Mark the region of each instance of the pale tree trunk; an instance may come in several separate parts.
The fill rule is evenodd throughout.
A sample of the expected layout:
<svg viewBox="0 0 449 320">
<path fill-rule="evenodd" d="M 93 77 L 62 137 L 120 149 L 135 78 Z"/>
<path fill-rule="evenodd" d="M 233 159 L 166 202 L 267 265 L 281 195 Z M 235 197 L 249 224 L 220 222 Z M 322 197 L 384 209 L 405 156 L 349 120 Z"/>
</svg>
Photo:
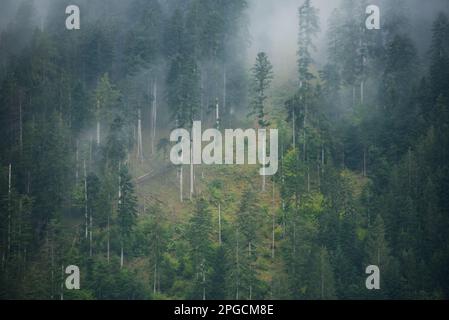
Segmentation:
<svg viewBox="0 0 449 320">
<path fill-rule="evenodd" d="M 53 241 L 52 239 L 50 247 L 51 257 L 50 259 L 51 263 L 51 300 L 55 299 L 54 298 L 55 285 L 54 282 L 54 250 Z"/>
<path fill-rule="evenodd" d="M 13 165 L 9 164 L 8 177 L 8 243 L 7 247 L 8 249 L 7 251 L 9 256 L 11 244 L 11 225 L 12 221 L 11 212 L 11 182 L 12 170 L 12 166 Z"/>
<path fill-rule="evenodd" d="M 124 253 L 123 244 L 123 240 L 121 243 L 121 248 L 120 263 L 120 268 L 123 268 L 124 260 Z"/>
<path fill-rule="evenodd" d="M 264 139 L 263 144 L 263 167 L 262 184 L 262 192 L 265 192 L 266 190 L 266 177 L 265 172 L 266 174 L 266 168 L 265 163 L 266 159 L 266 139 Z"/>
<path fill-rule="evenodd" d="M 190 193 L 189 199 L 190 197 L 190 201 L 193 201 L 194 189 L 194 174 L 193 155 L 193 140 L 191 140 L 190 147 L 190 191 L 189 195 Z M 192 136 L 193 138 L 193 133 Z"/>
<path fill-rule="evenodd" d="M 236 283 L 236 300 L 239 300 L 239 294 L 240 276 L 240 271 L 239 252 L 239 234 L 238 229 L 237 227 L 236 234 L 236 266 L 237 270 Z"/>
<path fill-rule="evenodd" d="M 110 259 L 110 215 L 108 215 L 107 222 L 107 261 L 109 265 Z M 111 207 L 111 212 L 112 210 L 112 205 Z"/>
<path fill-rule="evenodd" d="M 220 247 L 222 245 L 222 241 L 221 226 L 221 205 L 219 202 L 218 207 L 218 229 L 219 227 L 218 233 L 219 239 L 219 243 Z"/>
<path fill-rule="evenodd" d="M 249 264 L 250 269 L 250 273 L 252 276 L 252 270 L 251 253 L 252 249 L 251 246 L 251 242 L 249 242 L 248 245 Z M 249 300 L 252 300 L 252 284 L 250 281 L 249 288 Z"/>
<path fill-rule="evenodd" d="M 20 96 L 19 97 L 19 140 L 20 154 L 22 154 L 23 146 L 23 131 L 22 114 L 22 100 Z"/>
<path fill-rule="evenodd" d="M 308 166 L 307 168 L 307 190 L 309 194 L 310 192 L 310 171 Z"/>
<path fill-rule="evenodd" d="M 98 113 L 97 118 L 98 116 L 97 123 L 97 133 L 96 131 L 97 137 L 97 144 L 100 145 L 101 141 L 100 132 L 101 128 L 100 127 L 99 111 L 100 107 L 100 102 L 101 101 L 97 100 L 97 111 Z"/>
<path fill-rule="evenodd" d="M 143 153 L 142 131 L 141 111 L 141 110 L 139 107 L 138 112 L 138 116 L 137 135 L 137 142 L 138 146 L 137 147 L 137 151 L 138 157 L 141 162 L 143 162 L 144 158 Z"/>
<path fill-rule="evenodd" d="M 219 130 L 220 130 L 220 111 L 219 107 L 218 98 L 216 100 L 216 129 Z"/>
<path fill-rule="evenodd" d="M 226 111 L 227 101 L 227 72 L 225 64 L 223 67 L 223 99 L 222 108 L 224 111 L 224 112 Z"/>
<path fill-rule="evenodd" d="M 79 176 L 79 141 L 77 138 L 76 142 L 75 161 L 76 159 L 75 170 L 76 168 L 75 175 L 76 185 L 78 184 Z"/>
<path fill-rule="evenodd" d="M 353 107 L 355 106 L 356 96 L 356 89 L 355 84 L 353 84 L 352 89 L 352 103 Z"/>
<path fill-rule="evenodd" d="M 306 131 L 307 124 L 308 108 L 307 103 L 305 103 L 305 107 L 304 122 L 303 124 L 304 128 L 304 136 L 303 147 L 304 159 L 304 163 L 307 159 L 307 129 Z"/>
<path fill-rule="evenodd" d="M 65 266 L 61 265 L 61 277 L 60 294 L 60 299 L 61 301 L 64 300 L 64 267 Z"/>
<path fill-rule="evenodd" d="M 316 165 L 317 181 L 318 188 L 322 187 L 321 186 L 321 182 L 320 167 L 320 151 L 317 151 Z"/>
<path fill-rule="evenodd" d="M 293 130 L 292 129 L 293 133 L 293 148 L 296 149 L 296 118 L 295 111 L 294 107 L 292 112 L 293 112 L 292 116 L 293 118 L 292 122 Z"/>
<path fill-rule="evenodd" d="M 97 145 L 100 145 L 101 141 L 100 132 L 101 128 L 100 127 L 100 122 L 101 121 L 97 120 L 96 133 L 96 137 Z"/>
<path fill-rule="evenodd" d="M 204 268 L 204 263 L 203 261 L 202 273 L 203 279 L 202 277 L 203 283 L 203 300 L 206 300 L 206 290 L 205 286 L 206 282 L 206 276 Z"/>
<path fill-rule="evenodd" d="M 411 183 L 411 170 L 412 172 L 411 163 L 411 159 L 412 153 L 411 148 L 409 148 L 408 153 L 408 185 L 410 189 Z"/>
<path fill-rule="evenodd" d="M 183 168 L 181 164 L 180 169 L 179 175 L 180 183 L 180 189 L 179 187 L 180 195 L 180 202 L 183 202 Z"/>
<path fill-rule="evenodd" d="M 92 235 L 93 229 L 92 231 L 93 225 L 93 221 L 92 212 L 90 212 L 89 233 L 90 252 L 90 257 L 92 257 Z"/>
<path fill-rule="evenodd" d="M 153 94 L 152 113 L 152 141 L 151 146 L 152 150 L 152 154 L 154 154 L 155 150 L 156 129 L 157 127 L 157 89 L 158 91 L 157 84 L 157 78 L 155 78 L 153 84 Z"/>
<path fill-rule="evenodd" d="M 275 258 L 275 214 L 273 210 L 272 219 L 272 255 L 271 253 L 273 261 Z"/>
<path fill-rule="evenodd" d="M 87 240 L 88 234 L 88 202 L 87 183 L 87 175 L 86 166 L 86 162 L 85 159 L 83 164 L 84 174 L 84 198 L 85 206 L 84 210 L 85 216 L 85 237 Z"/>
<path fill-rule="evenodd" d="M 360 99 L 362 105 L 364 102 L 364 89 L 365 85 L 364 80 L 362 80 L 360 86 L 360 92 L 361 97 Z"/>
</svg>

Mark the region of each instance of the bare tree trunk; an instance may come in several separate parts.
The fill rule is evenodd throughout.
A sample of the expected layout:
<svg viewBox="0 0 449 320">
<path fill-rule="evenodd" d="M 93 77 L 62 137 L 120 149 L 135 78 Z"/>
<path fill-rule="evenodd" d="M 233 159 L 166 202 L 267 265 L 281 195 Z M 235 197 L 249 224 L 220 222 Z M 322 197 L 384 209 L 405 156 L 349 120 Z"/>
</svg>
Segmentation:
<svg viewBox="0 0 449 320">
<path fill-rule="evenodd" d="M 239 293 L 240 277 L 240 273 L 239 254 L 239 234 L 238 229 L 237 227 L 236 234 L 236 266 L 237 270 L 236 283 L 236 300 L 239 300 Z"/>
<path fill-rule="evenodd" d="M 356 89 L 355 84 L 353 84 L 352 89 L 352 104 L 353 108 L 355 106 L 356 94 Z"/>
<path fill-rule="evenodd" d="M 54 298 L 55 285 L 54 282 L 54 250 L 53 241 L 51 241 L 50 251 L 51 253 L 51 259 L 50 257 L 51 263 L 51 299 L 52 301 Z"/>
<path fill-rule="evenodd" d="M 191 140 L 190 147 L 190 197 L 189 195 L 190 201 L 193 201 L 194 189 L 194 174 L 193 155 L 193 140 Z"/>
<path fill-rule="evenodd" d="M 100 145 L 101 141 L 100 132 L 101 128 L 100 127 L 100 122 L 98 119 L 97 122 L 96 133 L 97 141 L 97 145 Z"/>
<path fill-rule="evenodd" d="M 123 268 L 124 260 L 124 253 L 123 244 L 123 240 L 121 243 L 121 248 L 120 263 L 120 268 Z"/>
<path fill-rule="evenodd" d="M 183 168 L 181 164 L 180 169 L 179 175 L 180 183 L 180 202 L 183 202 Z"/>
<path fill-rule="evenodd" d="M 223 71 L 223 99 L 222 108 L 224 112 L 226 112 L 227 96 L 227 72 L 226 67 L 224 64 Z"/>
<path fill-rule="evenodd" d="M 364 87 L 365 85 L 364 80 L 362 80 L 360 86 L 360 91 L 361 98 L 360 100 L 362 105 L 364 102 Z"/>
<path fill-rule="evenodd" d="M 310 192 L 310 171 L 308 166 L 307 168 L 307 190 L 309 194 Z"/>
<path fill-rule="evenodd" d="M 61 277 L 60 294 L 60 299 L 61 301 L 64 300 L 64 267 L 65 266 L 61 265 Z"/>
<path fill-rule="evenodd" d="M 11 182 L 12 170 L 12 166 L 13 165 L 9 164 L 8 177 L 8 244 L 7 246 L 8 250 L 7 251 L 9 256 L 11 244 L 11 225 L 12 221 L 11 212 Z"/>
<path fill-rule="evenodd" d="M 157 117 L 157 78 L 155 78 L 153 82 L 153 104 L 152 117 L 151 117 L 153 122 L 151 127 L 153 131 L 151 137 L 151 154 L 154 154 L 154 146 L 156 138 Z"/>
<path fill-rule="evenodd" d="M 76 171 L 75 172 L 75 179 L 76 185 L 78 184 L 79 174 L 79 141 L 77 138 L 76 143 L 75 160 L 76 160 L 75 167 Z"/>
<path fill-rule="evenodd" d="M 141 110 L 139 107 L 138 112 L 138 116 L 137 135 L 137 142 L 138 146 L 137 151 L 138 157 L 141 162 L 143 162 L 144 158 L 143 153 L 142 131 L 141 114 Z"/>
<path fill-rule="evenodd" d="M 110 216 L 108 213 L 107 224 L 107 261 L 109 265 L 110 259 Z M 111 207 L 111 212 L 112 210 L 112 205 Z"/>
<path fill-rule="evenodd" d="M 304 126 L 304 136 L 303 147 L 304 159 L 304 163 L 307 159 L 307 132 L 306 128 L 307 124 L 307 120 L 308 110 L 307 103 L 305 103 L 305 110 L 303 126 Z"/>
<path fill-rule="evenodd" d="M 204 263 L 203 261 L 202 273 L 203 277 L 202 281 L 203 279 L 203 300 L 206 300 L 206 290 L 205 286 L 206 282 L 206 277 L 204 267 Z"/>
<path fill-rule="evenodd" d="M 92 233 L 93 223 L 92 212 L 90 212 L 90 217 L 89 234 L 90 250 L 90 257 L 92 257 Z"/>
<path fill-rule="evenodd" d="M 97 100 L 97 114 L 98 112 L 97 117 L 98 117 L 97 122 L 97 133 L 96 131 L 97 137 L 97 143 L 99 146 L 101 142 L 100 131 L 101 130 L 100 125 L 99 113 L 100 107 L 100 102 L 101 101 Z"/>
<path fill-rule="evenodd" d="M 275 214 L 273 210 L 272 217 L 272 258 L 274 261 L 275 255 Z"/>
<path fill-rule="evenodd" d="M 219 238 L 219 244 L 221 247 L 222 243 L 221 226 L 221 205 L 219 202 L 218 207 L 218 224 L 219 230 L 218 234 Z"/>
<path fill-rule="evenodd" d="M 23 131 L 22 114 L 22 99 L 19 95 L 19 140 L 20 154 L 22 154 L 23 148 Z"/>
<path fill-rule="evenodd" d="M 218 99 L 217 97 L 216 102 L 216 129 L 219 130 L 220 130 L 220 113 Z"/>
<path fill-rule="evenodd" d="M 296 118 L 295 111 L 294 107 L 292 112 L 293 112 L 292 116 L 293 118 L 292 122 L 293 128 L 293 147 L 295 150 L 296 146 Z"/>
<path fill-rule="evenodd" d="M 252 270 L 251 253 L 252 253 L 251 242 L 249 242 L 248 245 L 249 264 L 250 269 L 250 273 L 252 276 Z M 250 281 L 249 288 L 249 300 L 252 300 L 252 284 Z"/>
<path fill-rule="evenodd" d="M 87 240 L 88 234 L 88 202 L 87 183 L 87 175 L 86 166 L 86 162 L 85 159 L 83 163 L 84 175 L 84 190 L 85 214 L 85 237 Z"/>
</svg>

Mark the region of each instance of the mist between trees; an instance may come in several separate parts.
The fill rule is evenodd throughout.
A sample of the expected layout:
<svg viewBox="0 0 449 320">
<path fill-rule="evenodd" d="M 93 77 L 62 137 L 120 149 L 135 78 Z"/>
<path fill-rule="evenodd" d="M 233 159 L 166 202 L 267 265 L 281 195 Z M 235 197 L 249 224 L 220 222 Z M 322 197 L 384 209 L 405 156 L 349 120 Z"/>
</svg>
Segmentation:
<svg viewBox="0 0 449 320">
<path fill-rule="evenodd" d="M 449 261 L 449 177 L 449 21 L 441 2 L 343 0 L 330 7 L 322 1 L 170 0 L 90 1 L 3 1 L 0 16 L 0 298 L 10 299 L 448 299 L 449 281 L 445 271 Z M 279 166 L 275 176 L 260 175 L 260 165 L 203 165 L 191 159 L 183 164 L 170 162 L 170 132 L 183 128 L 191 141 L 195 121 L 224 135 L 226 129 L 247 128 L 278 133 Z M 64 286 L 66 266 L 79 266 L 80 290 L 69 290 Z M 80 30 L 66 30 L 67 5 L 78 5 L 81 15 Z M 366 7 L 373 4 L 380 8 L 380 30 L 366 28 Z M 379 266 L 380 290 L 366 290 L 366 267 Z M 279 30 L 290 30 L 278 40 Z"/>
</svg>

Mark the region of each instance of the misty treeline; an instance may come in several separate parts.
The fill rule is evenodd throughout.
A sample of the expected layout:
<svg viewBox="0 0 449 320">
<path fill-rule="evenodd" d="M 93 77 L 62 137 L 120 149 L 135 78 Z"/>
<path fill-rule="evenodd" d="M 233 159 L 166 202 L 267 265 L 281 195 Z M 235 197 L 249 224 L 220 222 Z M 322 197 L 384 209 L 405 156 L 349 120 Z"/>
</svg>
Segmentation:
<svg viewBox="0 0 449 320">
<path fill-rule="evenodd" d="M 293 88 L 280 89 L 271 82 L 278 77 L 267 53 L 260 52 L 248 66 L 246 59 L 249 38 L 246 0 L 214 0 L 52 1 L 43 16 L 37 15 L 32 1 L 4 0 L 1 9 L 12 18 L 0 34 L 0 164 L 0 217 L 1 247 L 0 296 L 4 299 L 24 298 L 37 299 L 309 299 L 411 298 L 440 299 L 449 298 L 449 280 L 445 270 L 449 262 L 449 158 L 449 20 L 443 12 L 434 18 L 431 46 L 421 57 L 408 32 L 407 1 L 382 1 L 382 30 L 366 30 L 365 25 L 367 1 L 343 0 L 328 20 L 326 64 L 314 61 L 316 38 L 320 32 L 319 11 L 307 0 L 298 7 L 297 65 L 298 75 Z M 190 174 L 169 164 L 166 158 L 169 130 L 178 127 L 189 128 L 195 119 L 220 129 L 243 125 L 280 129 L 280 170 L 274 178 L 261 178 L 254 169 L 189 168 Z M 150 167 L 149 180 L 155 172 L 175 171 L 180 185 L 159 184 L 158 188 L 171 192 L 180 212 L 173 212 L 162 202 L 140 188 L 137 174 Z M 65 7 L 75 3 L 81 8 L 81 30 L 65 30 Z M 381 290 L 370 291 L 365 288 L 365 267 L 376 264 L 381 270 Z M 64 285 L 66 265 L 78 265 L 81 272 L 81 290 L 67 290 Z"/>
</svg>

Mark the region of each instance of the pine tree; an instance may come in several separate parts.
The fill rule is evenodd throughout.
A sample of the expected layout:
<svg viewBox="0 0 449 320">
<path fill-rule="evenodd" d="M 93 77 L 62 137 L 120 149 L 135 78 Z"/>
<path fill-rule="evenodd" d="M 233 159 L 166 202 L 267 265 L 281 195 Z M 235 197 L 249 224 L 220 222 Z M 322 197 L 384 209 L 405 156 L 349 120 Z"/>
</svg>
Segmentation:
<svg viewBox="0 0 449 320">
<path fill-rule="evenodd" d="M 120 254 L 121 258 L 120 262 L 120 266 L 123 267 L 124 261 L 124 252 L 125 246 L 129 246 L 130 242 L 131 233 L 136 222 L 137 212 L 137 199 L 135 195 L 134 188 L 127 166 L 123 164 L 119 173 L 120 179 L 120 194 L 118 208 L 118 214 L 117 221 L 119 230 L 120 238 L 121 253 Z"/>
</svg>

